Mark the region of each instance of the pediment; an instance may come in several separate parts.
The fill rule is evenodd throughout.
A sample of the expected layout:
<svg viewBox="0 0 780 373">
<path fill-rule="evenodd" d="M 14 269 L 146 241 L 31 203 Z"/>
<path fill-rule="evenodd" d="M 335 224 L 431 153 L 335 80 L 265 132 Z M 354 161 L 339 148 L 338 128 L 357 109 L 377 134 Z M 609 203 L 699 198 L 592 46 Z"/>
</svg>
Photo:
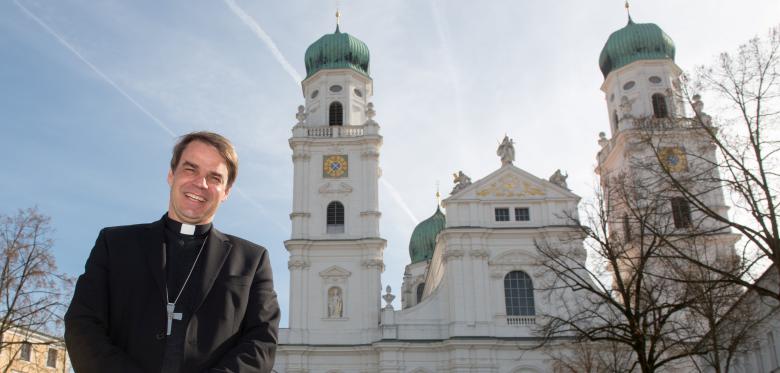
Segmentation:
<svg viewBox="0 0 780 373">
<path fill-rule="evenodd" d="M 338 266 L 332 266 L 320 272 L 319 275 L 324 278 L 345 278 L 350 276 L 351 272 Z"/>
<path fill-rule="evenodd" d="M 548 198 L 557 199 L 567 199 L 571 198 L 578 199 L 580 198 L 568 190 L 541 178 L 535 176 L 513 165 L 506 165 L 459 191 L 445 200 L 445 202 L 453 202 L 459 200 L 494 200 L 517 199 L 544 199 Z"/>
</svg>

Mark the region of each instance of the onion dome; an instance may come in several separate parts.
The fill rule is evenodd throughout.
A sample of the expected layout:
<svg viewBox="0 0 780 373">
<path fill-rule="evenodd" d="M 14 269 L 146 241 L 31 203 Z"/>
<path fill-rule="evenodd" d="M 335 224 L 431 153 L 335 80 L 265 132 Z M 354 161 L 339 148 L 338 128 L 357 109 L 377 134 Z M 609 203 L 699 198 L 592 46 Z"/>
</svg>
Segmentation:
<svg viewBox="0 0 780 373">
<path fill-rule="evenodd" d="M 674 62 L 675 52 L 675 47 L 671 38 L 659 27 L 652 23 L 636 23 L 629 17 L 628 24 L 610 35 L 601 52 L 599 59 L 600 68 L 605 78 L 610 72 L 639 60 L 670 59 Z"/>
<path fill-rule="evenodd" d="M 307 78 L 319 71 L 323 69 L 351 69 L 367 76 L 369 75 L 369 50 L 365 43 L 354 37 L 346 33 L 341 33 L 337 25 L 335 33 L 327 34 L 323 36 L 308 47 L 305 53 L 305 65 L 307 74 Z"/>
<path fill-rule="evenodd" d="M 432 216 L 418 224 L 413 231 L 409 245 L 409 251 L 412 263 L 415 263 L 431 259 L 435 248 L 437 234 L 444 229 L 446 221 L 446 217 L 437 205 L 437 210 Z"/>
</svg>

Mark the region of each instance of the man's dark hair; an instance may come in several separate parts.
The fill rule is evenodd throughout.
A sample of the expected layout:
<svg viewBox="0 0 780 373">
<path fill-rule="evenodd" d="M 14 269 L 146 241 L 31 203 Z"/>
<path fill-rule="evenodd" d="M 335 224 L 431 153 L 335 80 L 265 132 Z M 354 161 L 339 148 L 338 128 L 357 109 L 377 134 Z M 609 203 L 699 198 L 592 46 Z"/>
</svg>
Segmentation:
<svg viewBox="0 0 780 373">
<path fill-rule="evenodd" d="M 231 187 L 237 176 L 238 168 L 238 156 L 232 143 L 225 137 L 216 133 L 205 131 L 199 131 L 190 133 L 180 137 L 174 148 L 170 164 L 172 173 L 176 168 L 186 147 L 193 141 L 199 141 L 212 146 L 217 149 L 218 152 L 227 163 L 228 173 L 227 187 Z"/>
</svg>

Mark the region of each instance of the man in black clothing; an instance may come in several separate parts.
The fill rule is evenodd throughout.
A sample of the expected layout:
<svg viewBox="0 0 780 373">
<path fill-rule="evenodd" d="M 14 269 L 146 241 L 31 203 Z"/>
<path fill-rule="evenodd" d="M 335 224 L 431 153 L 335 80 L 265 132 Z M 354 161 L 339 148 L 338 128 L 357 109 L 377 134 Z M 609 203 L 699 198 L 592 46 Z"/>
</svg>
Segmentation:
<svg viewBox="0 0 780 373">
<path fill-rule="evenodd" d="M 238 160 L 232 144 L 222 136 L 208 132 L 195 132 L 182 137 L 174 148 L 168 179 L 170 194 L 168 211 L 157 223 L 105 228 L 100 233 L 85 266 L 85 272 L 79 277 L 73 299 L 65 317 L 65 341 L 76 373 L 137 372 L 189 373 L 194 372 L 270 372 L 273 365 L 280 314 L 274 290 L 268 252 L 262 247 L 245 240 L 222 233 L 212 226 L 212 220 L 220 204 L 227 198 L 237 174 Z"/>
</svg>

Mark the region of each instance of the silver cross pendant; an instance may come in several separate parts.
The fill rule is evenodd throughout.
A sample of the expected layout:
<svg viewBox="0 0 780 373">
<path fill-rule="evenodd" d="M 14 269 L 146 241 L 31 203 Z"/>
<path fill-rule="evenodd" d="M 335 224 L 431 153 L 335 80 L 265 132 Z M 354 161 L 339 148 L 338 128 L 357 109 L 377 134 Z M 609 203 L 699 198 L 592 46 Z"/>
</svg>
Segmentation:
<svg viewBox="0 0 780 373">
<path fill-rule="evenodd" d="M 175 320 L 182 320 L 182 313 L 175 313 L 174 311 L 175 307 L 175 303 L 167 303 L 167 335 L 170 336 L 172 331 L 172 321 Z"/>
</svg>

